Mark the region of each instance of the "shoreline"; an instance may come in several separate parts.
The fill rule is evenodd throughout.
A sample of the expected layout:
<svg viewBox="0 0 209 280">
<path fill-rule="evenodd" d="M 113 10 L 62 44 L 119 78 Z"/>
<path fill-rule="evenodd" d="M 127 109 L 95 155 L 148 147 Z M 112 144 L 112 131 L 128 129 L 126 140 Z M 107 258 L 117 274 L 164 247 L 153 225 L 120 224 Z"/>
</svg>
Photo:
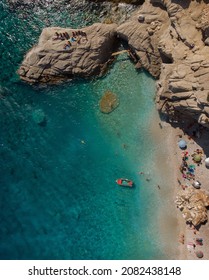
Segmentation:
<svg viewBox="0 0 209 280">
<path fill-rule="evenodd" d="M 175 130 L 171 125 L 165 122 L 164 123 L 163 129 L 166 131 L 164 132 L 167 136 L 168 133 L 168 138 L 166 138 L 166 149 L 168 153 L 168 158 L 170 162 L 169 168 L 171 169 L 173 165 L 173 171 L 171 177 L 171 184 L 173 184 L 171 193 L 172 197 L 172 201 L 173 205 L 171 206 L 175 207 L 176 225 L 176 237 L 174 241 L 176 242 L 177 249 L 176 258 L 178 260 L 183 260 L 187 259 L 187 255 L 185 250 L 184 249 L 184 248 L 178 241 L 179 234 L 186 231 L 186 225 L 184 220 L 180 212 L 175 205 L 174 201 L 178 191 L 177 187 L 178 187 L 176 178 L 178 178 L 178 170 L 177 149 L 177 142 L 175 141 L 177 132 Z"/>
<path fill-rule="evenodd" d="M 151 133 L 156 143 L 157 149 L 155 154 L 157 166 L 156 167 L 156 171 L 160 176 L 159 188 L 160 202 L 161 204 L 158 210 L 158 216 L 160 235 L 161 235 L 160 242 L 164 248 L 165 252 L 166 259 L 179 259 L 180 255 L 177 236 L 179 229 L 179 224 L 180 220 L 178 216 L 177 210 L 174 203 L 175 192 L 175 174 L 172 170 L 172 165 L 174 152 L 172 148 L 171 150 L 171 144 L 173 137 L 173 131 L 166 122 L 161 122 L 159 114 L 157 109 L 155 113 L 155 118 L 151 126 Z"/>
<path fill-rule="evenodd" d="M 160 137 L 158 141 L 164 139 L 163 143 L 165 150 L 162 158 L 166 161 L 164 165 L 166 168 L 165 170 L 160 163 L 158 167 L 159 172 L 165 180 L 164 184 L 171 188 L 169 193 L 165 194 L 164 198 L 172 200 L 172 205 L 169 205 L 169 209 L 166 209 L 166 214 L 160 213 L 162 220 L 162 237 L 166 235 L 166 231 L 172 235 L 164 242 L 171 242 L 171 244 L 165 244 L 168 252 L 167 253 L 172 259 L 183 260 L 199 260 L 195 254 L 196 251 L 201 250 L 204 254 L 202 259 L 209 260 L 209 251 L 208 247 L 209 241 L 209 224 L 201 225 L 199 230 L 195 231 L 190 229 L 183 217 L 181 211 L 176 207 L 175 203 L 176 195 L 181 188 L 178 182 L 179 178 L 181 182 L 181 174 L 179 170 L 179 166 L 181 163 L 182 151 L 177 144 L 181 135 L 188 145 L 187 150 L 190 156 L 197 148 L 204 150 L 207 138 L 207 131 L 203 130 L 200 138 L 197 139 L 200 143 L 194 139 L 190 138 L 185 132 L 188 123 L 185 123 L 182 128 L 178 127 L 174 127 L 170 124 L 164 121 L 161 121 L 159 116 L 158 128 L 156 128 L 157 119 L 155 122 L 154 136 Z M 196 180 L 200 181 L 202 185 L 200 188 L 206 192 L 209 192 L 209 186 L 207 186 L 207 178 L 209 171 L 204 165 L 205 151 L 202 164 L 196 168 L 195 172 Z M 197 246 L 193 250 L 188 250 L 187 245 L 192 242 L 198 237 L 203 238 L 203 246 Z M 184 236 L 184 244 L 179 242 L 179 237 L 183 234 Z M 189 183 L 186 179 L 183 183 Z M 167 230 L 163 225 L 167 224 Z M 171 221 L 174 217 L 173 224 Z M 163 208 L 159 210 L 162 212 Z M 176 236 L 173 236 L 174 232 Z"/>
</svg>

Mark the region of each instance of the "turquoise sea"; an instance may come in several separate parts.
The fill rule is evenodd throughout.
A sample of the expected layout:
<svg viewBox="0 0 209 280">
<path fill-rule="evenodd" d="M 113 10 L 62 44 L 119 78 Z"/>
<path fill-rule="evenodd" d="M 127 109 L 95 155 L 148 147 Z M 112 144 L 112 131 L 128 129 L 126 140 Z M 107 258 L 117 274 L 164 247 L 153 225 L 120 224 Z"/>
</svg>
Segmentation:
<svg viewBox="0 0 209 280">
<path fill-rule="evenodd" d="M 155 169 L 156 144 L 151 133 L 150 126 L 156 113 L 154 103 L 155 81 L 145 72 L 135 70 L 134 65 L 128 60 L 126 55 L 120 55 L 105 77 L 89 81 L 77 80 L 56 86 L 34 87 L 21 82 L 16 74 L 17 69 L 28 49 L 37 41 L 43 26 L 80 26 L 80 23 L 89 25 L 89 17 L 79 15 L 75 18 L 69 11 L 59 15 L 51 8 L 38 9 L 32 13 L 25 11 L 10 11 L 5 1 L 0 2 L 0 60 L 0 212 L 0 259 L 160 259 L 167 258 L 160 236 L 160 226 L 156 218 L 160 205 L 158 192 L 156 188 L 158 178 Z M 116 110 L 106 116 L 99 111 L 99 100 L 106 90 L 110 90 L 118 95 L 121 103 Z M 122 188 L 116 185 L 115 180 L 121 177 L 134 179 L 135 189 Z M 46 116 L 46 122 L 43 127 L 34 122 L 33 114 L 35 110 L 42 110 Z M 92 14 L 92 21 L 96 20 L 96 15 Z M 140 176 L 140 170 L 146 173 Z"/>
</svg>

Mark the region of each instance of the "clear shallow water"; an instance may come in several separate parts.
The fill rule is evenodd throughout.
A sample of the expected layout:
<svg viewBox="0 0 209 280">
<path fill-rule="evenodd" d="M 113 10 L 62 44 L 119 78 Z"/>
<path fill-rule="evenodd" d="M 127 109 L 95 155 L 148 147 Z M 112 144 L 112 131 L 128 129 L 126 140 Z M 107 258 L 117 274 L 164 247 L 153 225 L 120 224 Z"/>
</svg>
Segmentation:
<svg viewBox="0 0 209 280">
<path fill-rule="evenodd" d="M 4 30 L 1 26 L 2 49 L 4 54 L 2 58 L 1 92 L 0 107 L 0 187 L 1 222 L 0 227 L 0 259 L 156 259 L 165 258 L 159 239 L 159 228 L 155 221 L 155 214 L 158 208 L 159 201 L 156 195 L 156 189 L 149 187 L 156 183 L 145 179 L 154 175 L 157 179 L 154 161 L 156 149 L 149 127 L 154 115 L 154 81 L 144 72 L 136 72 L 132 64 L 124 56 L 120 56 L 105 78 L 88 82 L 80 80 L 62 85 L 38 89 L 21 83 L 15 73 L 25 51 L 37 40 L 42 25 L 38 13 L 35 20 L 27 19 L 27 35 L 23 20 L 12 14 L 1 4 L 1 15 L 4 19 Z M 111 90 L 119 96 L 120 106 L 108 116 L 99 112 L 99 101 L 105 90 Z M 133 179 L 136 185 L 136 189 L 121 188 L 114 183 L 118 177 L 127 177 Z M 34 121 L 32 115 L 35 109 L 43 109 L 47 118 L 46 126 L 39 126 Z M 11 47 L 9 40 L 18 42 L 15 46 Z M 137 172 L 146 170 L 145 176 L 140 176 Z M 60 17 L 55 23 L 62 25 Z M 38 21 L 38 29 L 34 29 Z"/>
</svg>

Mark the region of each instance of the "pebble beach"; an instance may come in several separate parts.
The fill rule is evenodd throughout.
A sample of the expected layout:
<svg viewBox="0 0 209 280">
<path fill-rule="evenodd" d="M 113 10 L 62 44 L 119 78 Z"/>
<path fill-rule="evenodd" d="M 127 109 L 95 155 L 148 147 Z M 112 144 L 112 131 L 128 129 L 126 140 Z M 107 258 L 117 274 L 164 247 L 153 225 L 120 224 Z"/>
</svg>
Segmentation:
<svg viewBox="0 0 209 280">
<path fill-rule="evenodd" d="M 197 137 L 192 136 L 193 131 L 198 127 L 196 126 L 192 127 L 191 122 L 187 121 L 180 127 L 175 124 L 171 125 L 170 123 L 162 122 L 160 124 L 162 128 L 162 134 L 167 135 L 168 157 L 168 162 L 172 162 L 170 168 L 172 168 L 172 173 L 170 179 L 173 186 L 173 206 L 172 208 L 175 212 L 176 218 L 177 220 L 175 225 L 176 233 L 175 243 L 178 244 L 178 249 L 176 252 L 176 259 L 185 260 L 199 259 L 196 254 L 200 250 L 203 254 L 202 259 L 209 259 L 209 249 L 208 251 L 209 237 L 208 235 L 209 229 L 208 223 L 201 224 L 195 227 L 190 223 L 186 223 L 186 220 L 183 218 L 181 210 L 176 207 L 175 202 L 179 192 L 185 191 L 189 188 L 195 189 L 193 185 L 196 180 L 201 183 L 200 189 L 204 191 L 208 195 L 209 191 L 208 178 L 209 171 L 206 167 L 204 161 L 208 156 L 208 130 L 200 127 L 200 131 Z M 188 153 L 188 163 L 194 166 L 194 179 L 186 179 L 181 172 L 180 169 L 184 153 Z M 192 159 L 192 155 L 197 149 L 202 150 L 202 161 L 197 164 Z M 179 141 L 183 139 L 187 142 L 187 146 L 185 150 L 180 149 L 178 145 Z M 197 241 L 202 238 L 202 243 Z"/>
</svg>

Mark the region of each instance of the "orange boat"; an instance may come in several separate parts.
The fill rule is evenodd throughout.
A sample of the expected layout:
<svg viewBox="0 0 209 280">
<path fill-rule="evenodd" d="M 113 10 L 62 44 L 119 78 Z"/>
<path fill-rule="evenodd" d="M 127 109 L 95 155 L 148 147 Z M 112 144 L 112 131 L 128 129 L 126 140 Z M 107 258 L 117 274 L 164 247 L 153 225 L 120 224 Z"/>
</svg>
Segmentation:
<svg viewBox="0 0 209 280">
<path fill-rule="evenodd" d="M 132 180 L 121 178 L 119 179 L 117 179 L 116 182 L 118 185 L 128 187 L 133 187 L 133 183 L 134 184 Z"/>
</svg>

